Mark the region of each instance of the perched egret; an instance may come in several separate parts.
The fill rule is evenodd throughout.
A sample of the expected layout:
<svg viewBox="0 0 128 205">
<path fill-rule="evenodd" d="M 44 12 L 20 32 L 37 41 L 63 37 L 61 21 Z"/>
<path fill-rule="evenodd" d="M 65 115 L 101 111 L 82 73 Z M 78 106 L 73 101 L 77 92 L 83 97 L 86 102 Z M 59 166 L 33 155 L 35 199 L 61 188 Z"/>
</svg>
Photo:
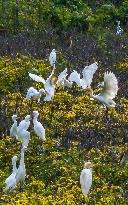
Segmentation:
<svg viewBox="0 0 128 205">
<path fill-rule="evenodd" d="M 34 80 L 37 82 L 40 82 L 44 84 L 44 86 L 46 97 L 45 96 L 44 101 L 49 101 L 54 97 L 55 87 L 57 79 L 58 78 L 54 77 L 54 74 L 55 66 L 54 66 L 52 71 L 50 75 L 46 80 L 46 81 L 41 77 L 34 74 L 29 73 L 29 76 Z"/>
<path fill-rule="evenodd" d="M 57 87 L 61 88 L 67 86 L 67 87 L 71 87 L 72 86 L 72 82 L 71 82 L 68 80 L 66 78 L 68 74 L 67 73 L 67 68 L 63 71 L 62 71 L 58 77 L 57 83 Z"/>
<path fill-rule="evenodd" d="M 56 50 L 54 48 L 50 54 L 49 59 L 51 67 L 52 66 L 55 64 L 56 60 Z"/>
<path fill-rule="evenodd" d="M 17 129 L 17 134 L 23 130 L 23 129 L 26 130 L 28 129 L 30 125 L 30 121 L 31 119 L 30 115 L 27 115 L 24 120 L 22 120 L 19 124 L 18 128 Z"/>
<path fill-rule="evenodd" d="M 19 139 L 22 143 L 22 147 L 27 147 L 30 139 L 30 132 L 24 129 L 22 129 L 22 130 L 18 132 L 18 141 Z"/>
<path fill-rule="evenodd" d="M 123 30 L 120 25 L 120 21 L 117 21 L 117 25 L 118 23 L 117 28 L 116 35 L 120 35 L 120 37 L 123 33 Z"/>
<path fill-rule="evenodd" d="M 17 115 L 13 115 L 12 118 L 13 122 L 14 122 L 10 130 L 10 136 L 13 136 L 17 138 L 17 122 L 16 118 L 17 120 Z"/>
<path fill-rule="evenodd" d="M 112 100 L 117 95 L 118 87 L 118 82 L 116 76 L 111 72 L 106 72 L 104 75 L 104 85 L 102 90 L 101 93 L 100 93 L 97 95 L 93 95 L 93 91 L 91 91 L 92 93 L 91 92 L 91 97 L 92 97 L 97 100 L 103 103 L 105 106 L 110 107 L 115 107 L 116 103 Z"/>
<path fill-rule="evenodd" d="M 24 160 L 24 154 L 26 150 L 26 147 L 22 147 L 21 151 L 21 155 L 19 167 L 18 167 L 16 175 L 16 184 L 18 184 L 20 182 L 24 182 L 26 174 L 26 170 Z"/>
<path fill-rule="evenodd" d="M 70 75 L 68 79 L 69 79 L 69 81 L 73 82 L 77 82 L 75 83 L 79 86 L 77 87 L 83 87 L 81 88 L 86 89 L 87 87 L 89 88 L 92 82 L 93 76 L 96 71 L 98 67 L 96 63 L 94 63 L 90 65 L 85 67 L 82 72 L 83 78 L 80 78 L 80 74 L 76 71 L 74 70 Z"/>
<path fill-rule="evenodd" d="M 33 122 L 34 126 L 34 130 L 37 135 L 37 137 L 38 135 L 40 139 L 45 140 L 45 130 L 41 123 L 40 122 L 39 123 L 37 119 L 39 115 L 38 111 L 33 111 L 33 115 L 34 117 Z"/>
<path fill-rule="evenodd" d="M 84 167 L 81 173 L 80 178 L 80 182 L 83 195 L 86 196 L 87 195 L 92 184 L 92 168 L 94 165 L 90 162 L 86 162 L 84 165 Z"/>
<path fill-rule="evenodd" d="M 11 175 L 5 180 L 6 186 L 3 190 L 5 192 L 9 189 L 13 190 L 16 186 L 16 177 L 17 171 L 16 162 L 18 158 L 16 157 L 18 156 L 14 156 L 12 159 L 13 170 Z"/>
<path fill-rule="evenodd" d="M 23 146 L 27 147 L 30 139 L 30 132 L 27 131 L 27 129 L 28 129 L 30 125 L 30 121 L 31 119 L 30 115 L 27 115 L 24 120 L 21 121 L 17 129 L 17 135 L 18 141 L 19 139 L 22 143 L 22 147 Z"/>
<path fill-rule="evenodd" d="M 40 89 L 38 92 L 35 88 L 31 87 L 30 87 L 27 92 L 26 98 L 29 99 L 33 98 L 34 99 L 38 101 L 39 103 L 41 95 L 46 92 L 45 91 L 44 89 Z"/>
</svg>

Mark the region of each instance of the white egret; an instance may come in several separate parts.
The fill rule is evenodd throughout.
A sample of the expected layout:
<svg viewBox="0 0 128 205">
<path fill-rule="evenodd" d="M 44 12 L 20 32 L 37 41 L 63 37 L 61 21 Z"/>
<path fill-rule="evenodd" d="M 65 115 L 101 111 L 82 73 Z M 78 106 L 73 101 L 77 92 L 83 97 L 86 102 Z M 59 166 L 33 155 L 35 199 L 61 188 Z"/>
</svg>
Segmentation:
<svg viewBox="0 0 128 205">
<path fill-rule="evenodd" d="M 27 115 L 24 120 L 21 121 L 17 129 L 17 139 L 21 141 L 22 142 L 22 146 L 23 146 L 27 147 L 30 139 L 30 132 L 27 131 L 27 129 L 28 129 L 30 125 L 30 121 L 31 119 L 30 115 Z"/>
<path fill-rule="evenodd" d="M 93 91 L 91 91 L 92 93 L 91 92 L 91 97 L 92 97 L 97 100 L 103 103 L 105 106 L 110 107 L 115 107 L 116 103 L 113 100 L 117 94 L 118 88 L 118 82 L 116 76 L 111 72 L 106 72 L 104 75 L 104 85 L 102 90 L 101 93 L 100 93 L 97 95 L 93 95 Z"/>
<path fill-rule="evenodd" d="M 13 115 L 12 118 L 13 122 L 14 122 L 11 128 L 10 129 L 10 136 L 18 138 L 17 137 L 17 122 L 16 118 L 17 120 L 17 115 Z"/>
<path fill-rule="evenodd" d="M 25 130 L 27 130 L 28 129 L 30 125 L 30 121 L 31 119 L 30 115 L 27 115 L 24 120 L 23 120 L 20 122 L 18 127 L 17 128 L 17 134 L 24 129 Z"/>
<path fill-rule="evenodd" d="M 87 87 L 89 88 L 92 82 L 93 76 L 96 71 L 98 67 L 96 63 L 94 63 L 90 65 L 85 67 L 82 72 L 83 78 L 80 78 L 80 74 L 76 71 L 74 69 L 73 71 L 70 75 L 68 79 L 69 79 L 69 81 L 73 82 L 77 82 L 75 83 L 79 86 L 77 87 L 83 87 L 81 88 L 86 89 Z"/>
<path fill-rule="evenodd" d="M 16 175 L 16 184 L 18 184 L 20 182 L 24 182 L 26 174 L 26 170 L 24 160 L 24 154 L 26 150 L 26 147 L 22 147 L 21 151 L 21 155 L 19 167 L 18 167 Z"/>
<path fill-rule="evenodd" d="M 16 186 L 16 177 L 17 171 L 16 162 L 18 158 L 17 156 L 14 156 L 12 159 L 13 170 L 11 175 L 5 180 L 6 186 L 3 190 L 5 192 L 9 189 L 13 190 Z"/>
<path fill-rule="evenodd" d="M 31 87 L 30 87 L 27 92 L 26 98 L 29 99 L 33 98 L 34 99 L 38 101 L 39 103 L 41 95 L 46 92 L 45 91 L 44 89 L 40 89 L 38 92 L 35 88 Z"/>
<path fill-rule="evenodd" d="M 54 77 L 54 74 L 55 66 L 54 66 L 52 71 L 50 75 L 46 80 L 46 81 L 41 77 L 34 74 L 29 73 L 29 76 L 34 80 L 37 82 L 40 82 L 44 84 L 44 86 L 46 97 L 45 96 L 44 101 L 49 101 L 54 97 L 55 87 L 57 79 L 58 78 Z"/>
<path fill-rule="evenodd" d="M 49 59 L 51 67 L 52 66 L 55 64 L 56 60 L 56 50 L 54 48 L 50 54 Z"/>
<path fill-rule="evenodd" d="M 81 173 L 80 178 L 80 182 L 83 195 L 86 196 L 87 195 L 92 184 L 92 168 L 94 165 L 90 162 L 85 162 L 84 167 Z"/>
<path fill-rule="evenodd" d="M 23 129 L 19 131 L 18 134 L 18 141 L 19 139 L 22 143 L 22 147 L 25 147 L 23 146 L 27 147 L 30 139 L 30 132 L 24 129 Z"/>
<path fill-rule="evenodd" d="M 41 123 L 37 120 L 37 119 L 39 115 L 38 111 L 33 111 L 33 115 L 34 117 L 33 122 L 34 126 L 34 130 L 37 135 L 37 137 L 38 135 L 40 139 L 45 140 L 46 140 L 45 135 L 45 130 Z"/>
<path fill-rule="evenodd" d="M 67 68 L 65 68 L 65 70 L 61 72 L 59 76 L 58 77 L 57 84 L 56 82 L 57 86 L 57 87 L 61 88 L 67 86 L 67 87 L 71 87 L 72 86 L 72 82 L 71 82 L 68 80 L 66 78 L 68 74 L 67 73 Z"/>
<path fill-rule="evenodd" d="M 120 37 L 123 33 L 123 30 L 120 25 L 120 21 L 117 21 L 117 25 L 118 23 L 117 28 L 116 35 L 120 35 Z"/>
<path fill-rule="evenodd" d="M 90 88 L 92 82 L 93 76 L 96 71 L 98 68 L 98 67 L 97 63 L 94 63 L 90 65 L 85 67 L 82 72 L 83 76 L 83 79 L 87 87 Z"/>
</svg>

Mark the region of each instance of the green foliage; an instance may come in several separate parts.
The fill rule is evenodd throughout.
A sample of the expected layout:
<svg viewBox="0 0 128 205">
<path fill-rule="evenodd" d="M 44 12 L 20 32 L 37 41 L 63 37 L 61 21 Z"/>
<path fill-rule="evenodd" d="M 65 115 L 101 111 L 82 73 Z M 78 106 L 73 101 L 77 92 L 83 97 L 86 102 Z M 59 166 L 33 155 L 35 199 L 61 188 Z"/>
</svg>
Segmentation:
<svg viewBox="0 0 128 205">
<path fill-rule="evenodd" d="M 37 31 L 35 32 L 48 30 L 48 27 L 52 26 L 53 29 L 61 31 L 64 30 L 68 30 L 74 28 L 87 31 L 88 27 L 88 16 L 89 18 L 89 23 L 91 27 L 98 27 L 104 25 L 108 25 L 108 23 L 115 23 L 116 20 L 121 20 L 125 25 L 127 22 L 127 18 L 128 2 L 124 0 L 121 4 L 110 0 L 106 1 L 93 1 L 73 0 L 75 1 L 65 0 L 61 1 L 59 0 L 51 1 L 53 0 L 43 1 L 38 1 L 40 0 L 34 1 L 24 2 L 24 0 L 16 1 L 12 0 L 8 2 L 1 2 L 0 7 L 1 14 L 0 27 L 3 28 L 7 28 L 16 33 L 19 31 Z"/>
</svg>

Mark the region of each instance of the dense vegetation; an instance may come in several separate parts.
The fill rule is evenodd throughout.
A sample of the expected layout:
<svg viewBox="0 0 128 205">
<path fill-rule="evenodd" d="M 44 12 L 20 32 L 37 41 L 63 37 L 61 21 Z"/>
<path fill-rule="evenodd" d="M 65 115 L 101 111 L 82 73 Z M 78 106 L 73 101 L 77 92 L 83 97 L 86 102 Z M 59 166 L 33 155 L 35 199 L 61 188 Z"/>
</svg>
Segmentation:
<svg viewBox="0 0 128 205">
<path fill-rule="evenodd" d="M 109 0 L 91 1 L 75 0 L 71 1 L 64 0 L 32 1 L 14 0 L 8 1 L 2 0 L 0 4 L 0 11 L 1 16 L 0 21 L 0 97 L 0 189 L 1 195 L 0 200 L 0 204 L 19 205 L 19 204 L 38 205 L 61 204 L 65 205 L 70 204 L 107 205 L 126 205 L 128 202 L 128 96 L 128 35 L 127 31 L 128 23 L 128 1 L 113 1 Z M 34 82 L 28 77 L 28 71 L 41 75 L 45 78 L 50 74 L 52 68 L 49 65 L 48 56 L 52 48 L 58 48 L 55 76 L 67 67 L 69 74 L 74 68 L 81 72 L 85 65 L 97 61 L 99 66 L 93 80 L 92 87 L 97 94 L 100 90 L 97 86 L 98 82 L 103 81 L 103 75 L 106 70 L 114 72 L 118 79 L 119 85 L 119 90 L 116 99 L 117 106 L 108 110 L 104 109 L 101 104 L 95 101 L 90 101 L 90 91 L 81 89 L 76 86 L 59 90 L 56 91 L 53 101 L 49 102 L 43 102 L 43 95 L 39 104 L 34 101 L 27 101 L 25 97 L 28 87 L 33 86 L 39 89 L 43 86 Z M 33 110 L 38 110 L 40 114 L 39 118 L 46 130 L 46 142 L 42 142 L 34 133 L 33 126 L 30 126 L 31 134 L 31 139 L 25 155 L 25 161 L 27 172 L 26 180 L 24 185 L 18 187 L 10 193 L 2 193 L 5 180 L 10 174 L 12 169 L 11 164 L 11 159 L 15 154 L 20 158 L 21 143 L 10 136 L 10 128 L 12 124 L 11 116 L 16 112 L 19 117 L 19 123 L 27 114 L 31 114 Z M 90 191 L 87 197 L 83 197 L 80 187 L 79 181 L 80 173 L 83 168 L 83 161 L 92 161 L 95 165 L 93 172 L 93 183 Z M 116 36 L 116 20 L 120 20 L 124 31 L 123 36 Z M 61 145 L 57 146 L 57 139 L 60 139 Z M 33 68 L 37 68 L 34 72 Z"/>
</svg>

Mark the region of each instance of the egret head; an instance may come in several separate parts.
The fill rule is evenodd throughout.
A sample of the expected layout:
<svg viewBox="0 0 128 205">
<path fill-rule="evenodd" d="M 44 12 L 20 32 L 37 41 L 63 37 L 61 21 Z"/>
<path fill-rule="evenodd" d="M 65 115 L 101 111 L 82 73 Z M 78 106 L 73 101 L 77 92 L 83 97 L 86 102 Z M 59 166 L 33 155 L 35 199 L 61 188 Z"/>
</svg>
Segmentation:
<svg viewBox="0 0 128 205">
<path fill-rule="evenodd" d="M 18 159 L 17 155 L 16 157 L 15 155 L 12 159 L 12 163 L 15 163 Z"/>
<path fill-rule="evenodd" d="M 94 167 L 94 163 L 93 165 L 92 162 L 85 162 L 84 165 L 85 170 L 86 169 L 90 169 Z"/>
<path fill-rule="evenodd" d="M 34 117 L 38 117 L 39 115 L 38 111 L 33 111 L 33 115 Z"/>
<path fill-rule="evenodd" d="M 56 49 L 53 49 L 52 52 L 56 52 Z"/>
<path fill-rule="evenodd" d="M 28 114 L 25 118 L 25 121 L 30 121 L 31 120 L 31 116 L 29 115 Z"/>
<path fill-rule="evenodd" d="M 12 118 L 13 122 L 14 121 L 17 119 L 17 115 L 13 115 Z"/>
<path fill-rule="evenodd" d="M 45 93 L 45 90 L 44 89 L 40 89 L 39 91 L 41 94 Z"/>
</svg>

